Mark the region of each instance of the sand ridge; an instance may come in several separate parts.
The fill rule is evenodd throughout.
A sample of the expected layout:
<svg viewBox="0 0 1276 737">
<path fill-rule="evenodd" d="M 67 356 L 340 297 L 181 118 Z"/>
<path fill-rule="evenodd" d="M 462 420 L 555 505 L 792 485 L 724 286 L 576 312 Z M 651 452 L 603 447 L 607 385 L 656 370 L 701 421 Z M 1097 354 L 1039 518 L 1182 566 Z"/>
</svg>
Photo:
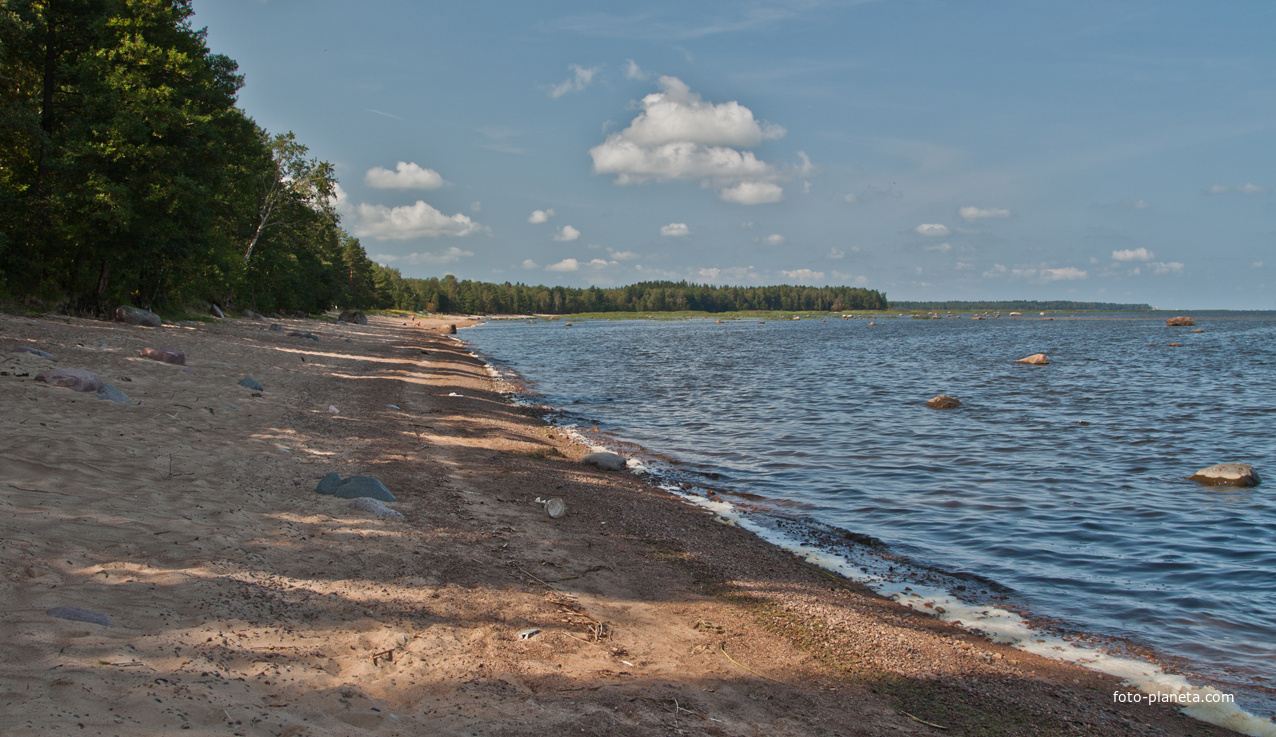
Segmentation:
<svg viewBox="0 0 1276 737">
<path fill-rule="evenodd" d="M 1037 734 L 1227 734 L 1165 708 L 1111 704 L 1114 679 L 996 646 L 836 579 L 627 474 L 606 473 L 576 463 L 586 449 L 498 393 L 484 366 L 457 341 L 438 334 L 442 322 L 372 316 L 367 326 L 283 319 L 281 332 L 247 319 L 150 329 L 74 318 L 0 316 L 0 589 L 0 730 L 5 734 L 469 735 L 608 734 L 630 735 Z M 312 489 L 330 471 L 377 476 L 397 495 L 404 520 L 378 519 Z M 55 366 L 94 370 L 136 401 L 124 406 L 33 382 L 34 369 Z M 54 606 L 78 606 L 107 614 L 114 628 L 49 617 Z M 138 357 L 144 346 L 184 350 L 185 368 Z M 555 496 L 567 501 L 568 516 L 552 521 L 534 500 Z M 56 361 L 8 352 L 17 344 L 47 349 Z M 237 385 L 248 374 L 263 382 L 262 393 Z M 293 330 L 318 334 L 318 342 L 286 335 Z"/>
</svg>

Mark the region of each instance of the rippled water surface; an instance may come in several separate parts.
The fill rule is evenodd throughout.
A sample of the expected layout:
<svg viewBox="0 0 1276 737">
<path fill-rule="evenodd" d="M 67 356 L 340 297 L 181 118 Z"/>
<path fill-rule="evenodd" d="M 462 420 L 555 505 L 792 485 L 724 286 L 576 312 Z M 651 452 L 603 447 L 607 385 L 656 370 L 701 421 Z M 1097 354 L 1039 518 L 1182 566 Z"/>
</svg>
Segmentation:
<svg viewBox="0 0 1276 737">
<path fill-rule="evenodd" d="M 609 322 L 492 323 L 465 331 L 463 337 L 494 362 L 516 370 L 550 404 L 604 432 L 675 460 L 687 472 L 705 474 L 715 486 L 767 497 L 794 513 L 883 540 L 892 550 L 955 572 L 980 574 L 1010 588 L 1020 606 L 1090 632 L 1127 638 L 1190 660 L 1191 669 L 1248 690 L 1276 686 L 1276 622 L 1276 314 L 1196 315 L 1203 334 L 1165 326 L 1163 318 L 1012 319 L 868 320 Z M 1183 478 L 1204 466 L 1233 461 L 1251 462 L 1268 480 L 1254 489 L 1204 488 Z M 932 411 L 923 402 L 941 392 L 958 397 L 963 408 Z M 1050 355 L 1049 367 L 1018 365 L 1013 360 L 1039 351 Z"/>
</svg>

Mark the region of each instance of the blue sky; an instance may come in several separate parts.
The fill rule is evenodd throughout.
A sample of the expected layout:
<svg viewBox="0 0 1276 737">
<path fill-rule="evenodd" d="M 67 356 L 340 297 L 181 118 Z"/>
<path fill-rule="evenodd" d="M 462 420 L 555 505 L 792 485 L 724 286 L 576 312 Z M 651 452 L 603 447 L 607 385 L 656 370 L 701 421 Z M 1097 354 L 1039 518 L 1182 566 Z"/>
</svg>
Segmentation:
<svg viewBox="0 0 1276 737">
<path fill-rule="evenodd" d="M 1276 4 L 1268 2 L 992 2 L 785 0 L 680 3 L 490 2 L 439 3 L 318 0 L 195 0 L 195 26 L 208 26 L 210 47 L 237 60 L 246 78 L 240 105 L 270 132 L 294 131 L 315 155 L 337 165 L 343 222 L 373 258 L 405 274 L 582 286 L 665 279 L 724 284 L 848 284 L 883 290 L 890 299 L 1067 299 L 1149 303 L 1162 308 L 1276 309 Z"/>
</svg>

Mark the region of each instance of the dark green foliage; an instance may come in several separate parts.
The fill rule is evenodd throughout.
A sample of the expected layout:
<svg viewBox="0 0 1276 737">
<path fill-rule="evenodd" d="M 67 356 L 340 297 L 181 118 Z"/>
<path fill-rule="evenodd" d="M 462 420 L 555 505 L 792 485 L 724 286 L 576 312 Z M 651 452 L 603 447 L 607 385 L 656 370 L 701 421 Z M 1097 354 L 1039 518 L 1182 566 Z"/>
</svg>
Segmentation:
<svg viewBox="0 0 1276 737">
<path fill-rule="evenodd" d="M 337 304 L 372 307 L 371 265 L 359 245 L 340 230 L 329 200 L 336 182 L 330 164 L 306 158 L 306 149 L 289 134 L 270 136 L 234 105 L 241 82 L 235 62 L 206 48 L 204 32 L 190 27 L 191 0 L 0 0 L 0 296 L 52 299 L 79 313 L 105 313 L 119 303 L 172 307 L 198 300 L 268 310 L 316 311 Z"/>
<path fill-rule="evenodd" d="M 594 287 L 585 289 L 462 281 L 448 275 L 442 279 L 401 279 L 402 285 L 387 285 L 378 291 L 378 305 L 401 309 L 472 314 L 566 314 L 592 312 L 653 312 L 693 310 L 714 313 L 746 310 L 801 311 L 880 310 L 887 308 L 886 298 L 879 292 L 862 288 L 789 286 L 745 287 L 699 285 L 685 282 L 646 282 L 618 288 L 605 289 Z M 386 270 L 394 280 L 398 273 Z"/>
</svg>

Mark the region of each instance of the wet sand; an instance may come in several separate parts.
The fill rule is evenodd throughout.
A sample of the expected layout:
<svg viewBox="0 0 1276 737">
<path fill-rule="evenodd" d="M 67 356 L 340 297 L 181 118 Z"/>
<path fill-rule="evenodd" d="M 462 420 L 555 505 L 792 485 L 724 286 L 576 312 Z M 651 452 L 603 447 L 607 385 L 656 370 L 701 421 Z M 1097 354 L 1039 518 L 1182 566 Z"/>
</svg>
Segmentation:
<svg viewBox="0 0 1276 737">
<path fill-rule="evenodd" d="M 288 319 L 273 333 L 266 322 L 236 320 L 154 329 L 62 317 L 0 317 L 0 580 L 0 732 L 6 735 L 394 735 L 818 735 L 975 734 L 1229 735 L 1167 707 L 1113 703 L 1116 679 L 988 642 L 834 577 L 625 473 L 607 473 L 578 463 L 587 450 L 501 395 L 481 362 L 437 329 L 446 322 L 373 317 L 367 327 Z M 331 471 L 379 477 L 395 495 L 403 520 L 381 520 L 313 489 Z M 136 401 L 126 406 L 32 381 L 47 366 L 94 370 Z M 46 610 L 72 605 L 107 615 L 115 627 L 54 618 Z M 144 346 L 185 350 L 188 369 L 138 357 Z M 537 497 L 564 499 L 567 516 L 549 519 Z M 9 353 L 18 344 L 47 350 L 57 361 Z M 264 384 L 260 397 L 235 382 L 249 374 Z M 287 336 L 287 331 L 313 332 L 319 341 Z"/>
</svg>

